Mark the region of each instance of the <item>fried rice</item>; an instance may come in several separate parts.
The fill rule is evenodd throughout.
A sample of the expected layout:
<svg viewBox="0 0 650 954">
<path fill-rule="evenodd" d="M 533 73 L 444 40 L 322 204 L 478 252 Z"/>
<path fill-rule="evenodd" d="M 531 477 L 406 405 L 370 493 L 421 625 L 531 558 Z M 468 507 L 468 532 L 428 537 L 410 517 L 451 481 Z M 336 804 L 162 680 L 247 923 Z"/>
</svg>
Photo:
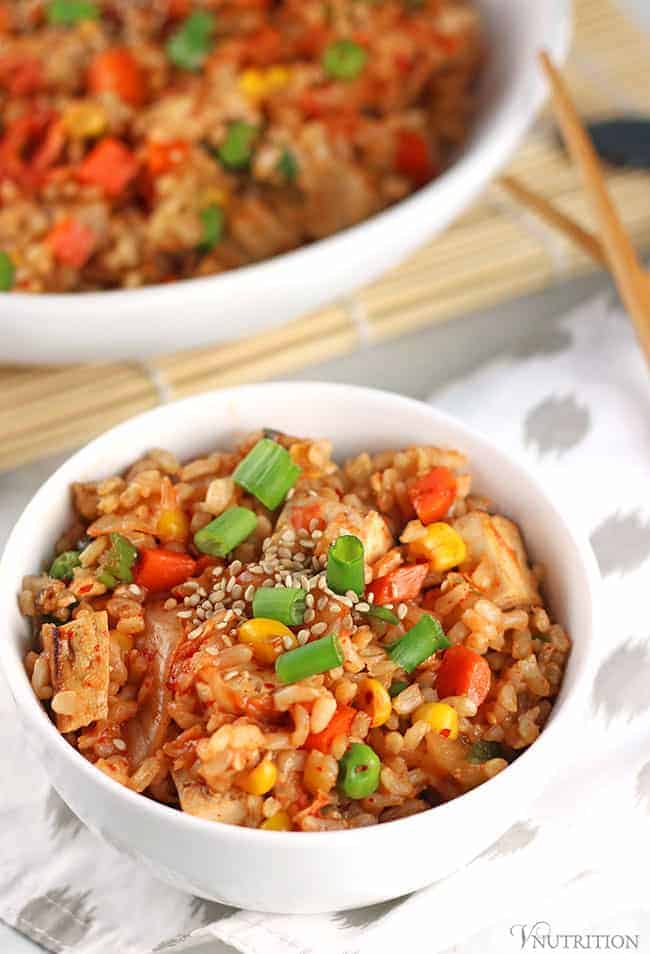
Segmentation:
<svg viewBox="0 0 650 954">
<path fill-rule="evenodd" d="M 472 0 L 331 0 L 156 0 L 13 0 L 0 5 L 0 290 L 63 292 L 135 287 L 218 273 L 291 250 L 359 222 L 410 194 L 442 172 L 465 138 L 474 108 L 474 86 L 483 54 L 479 18 Z"/>
<path fill-rule="evenodd" d="M 50 568 L 24 580 L 19 605 L 33 623 L 34 645 L 25 662 L 35 692 L 70 745 L 100 770 L 132 790 L 204 819 L 270 830 L 320 831 L 372 825 L 431 809 L 492 778 L 535 741 L 552 710 L 571 646 L 566 632 L 550 618 L 540 591 L 541 569 L 530 565 L 519 527 L 473 491 L 467 459 L 455 450 L 424 446 L 358 456 L 339 465 L 332 460 L 330 442 L 267 432 L 250 435 L 238 448 L 181 463 L 168 451 L 152 450 L 124 474 L 71 486 L 75 518 L 58 542 Z"/>
</svg>

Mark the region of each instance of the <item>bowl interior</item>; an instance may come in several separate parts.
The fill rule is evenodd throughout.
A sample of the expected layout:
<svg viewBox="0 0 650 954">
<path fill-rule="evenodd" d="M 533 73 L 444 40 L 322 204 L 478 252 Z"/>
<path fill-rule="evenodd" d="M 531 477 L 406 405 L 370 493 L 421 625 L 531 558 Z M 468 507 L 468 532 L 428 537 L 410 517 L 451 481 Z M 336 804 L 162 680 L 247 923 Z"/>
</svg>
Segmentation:
<svg viewBox="0 0 650 954">
<path fill-rule="evenodd" d="M 545 592 L 553 614 L 575 638 L 563 690 L 553 717 L 572 693 L 583 671 L 590 646 L 596 568 L 590 548 L 574 538 L 567 524 L 528 473 L 499 450 L 451 418 L 423 404 L 385 392 L 347 386 L 312 383 L 276 383 L 215 392 L 165 406 L 131 420 L 100 437 L 67 461 L 37 493 L 15 526 L 0 564 L 0 609 L 6 622 L 6 634 L 1 643 L 5 669 L 18 704 L 54 732 L 33 694 L 21 662 L 30 638 L 29 626 L 19 613 L 16 597 L 22 577 L 48 564 L 55 540 L 71 517 L 69 486 L 75 480 L 93 480 L 121 471 L 152 446 L 169 448 L 181 458 L 194 457 L 217 447 L 226 448 L 249 431 L 268 426 L 294 434 L 332 439 L 338 460 L 365 450 L 374 451 L 419 443 L 447 445 L 468 454 L 475 489 L 493 499 L 500 510 L 521 525 L 532 560 L 547 567 Z"/>
</svg>

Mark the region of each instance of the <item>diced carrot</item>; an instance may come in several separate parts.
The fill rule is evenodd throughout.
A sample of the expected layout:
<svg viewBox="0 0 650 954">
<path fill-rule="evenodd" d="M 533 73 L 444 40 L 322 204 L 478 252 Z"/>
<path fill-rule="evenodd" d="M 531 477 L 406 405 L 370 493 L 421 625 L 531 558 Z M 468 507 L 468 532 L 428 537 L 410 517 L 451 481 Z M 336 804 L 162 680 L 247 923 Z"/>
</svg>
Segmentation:
<svg viewBox="0 0 650 954">
<path fill-rule="evenodd" d="M 370 583 L 366 589 L 366 594 L 374 594 L 374 603 L 378 605 L 413 600 L 418 597 L 425 579 L 429 571 L 428 564 L 423 563 L 402 566 L 379 578 Z"/>
<path fill-rule="evenodd" d="M 52 229 L 46 239 L 58 261 L 62 264 L 77 269 L 83 268 L 93 252 L 96 242 L 96 237 L 92 230 L 74 218 L 66 218 L 57 223 Z"/>
<path fill-rule="evenodd" d="M 186 160 L 189 152 L 189 142 L 182 140 L 174 140 L 164 142 L 150 141 L 147 146 L 146 164 L 148 170 L 152 176 L 158 176 L 169 171 Z"/>
<path fill-rule="evenodd" d="M 59 156 L 66 141 L 58 115 L 53 111 L 36 109 L 28 113 L 24 113 L 8 125 L 4 136 L 0 141 L 0 178 L 5 176 L 28 188 L 35 188 L 41 184 L 46 174 Z"/>
<path fill-rule="evenodd" d="M 315 749 L 329 755 L 332 744 L 336 737 L 343 735 L 347 737 L 349 735 L 351 724 L 357 713 L 357 710 L 347 705 L 341 705 L 337 709 L 326 728 L 320 732 L 316 733 L 309 733 L 303 747 L 311 750 Z"/>
<path fill-rule="evenodd" d="M 135 106 L 142 105 L 146 96 L 146 88 L 145 79 L 138 63 L 130 51 L 122 47 L 113 47 L 103 51 L 94 58 L 89 68 L 87 82 L 89 91 L 94 94 L 105 92 L 112 92 L 125 102 Z"/>
<path fill-rule="evenodd" d="M 190 4 L 189 0 L 167 0 L 167 15 L 172 19 L 180 19 L 186 17 L 190 11 Z"/>
<path fill-rule="evenodd" d="M 417 514 L 422 523 L 426 525 L 442 519 L 447 513 L 456 496 L 456 479 L 448 467 L 435 467 L 412 485 L 409 490 L 410 497 Z"/>
<path fill-rule="evenodd" d="M 323 529 L 325 525 L 321 510 L 320 504 L 316 503 L 312 503 L 304 506 L 296 506 L 291 513 L 291 523 L 295 530 L 310 530 L 310 525 L 313 520 L 317 521 L 317 525 L 316 529 Z"/>
<path fill-rule="evenodd" d="M 142 549 L 135 569 L 134 578 L 137 585 L 145 587 L 152 592 L 165 592 L 184 582 L 195 573 L 196 561 L 186 553 L 159 548 L 155 549 Z"/>
<path fill-rule="evenodd" d="M 443 699 L 450 696 L 466 696 L 479 707 L 489 693 L 491 682 L 491 669 L 485 658 L 474 651 L 462 645 L 454 645 L 445 651 L 437 676 L 435 687 L 439 697 Z"/>
<path fill-rule="evenodd" d="M 431 158 L 428 145 L 424 137 L 420 133 L 410 130 L 402 129 L 397 132 L 395 147 L 395 168 L 401 173 L 409 177 L 418 185 L 422 185 L 432 178 L 435 170 Z"/>
<path fill-rule="evenodd" d="M 109 197 L 115 197 L 121 194 L 138 173 L 138 163 L 131 151 L 118 140 L 110 137 L 104 139 L 96 145 L 83 161 L 77 171 L 78 178 L 84 183 L 100 186 Z"/>
<path fill-rule="evenodd" d="M 0 58 L 0 86 L 6 89 L 9 94 L 15 96 L 29 95 L 38 91 L 44 86 L 44 79 L 42 66 L 39 60 L 29 56 L 7 55 Z"/>
<path fill-rule="evenodd" d="M 265 67 L 277 64 L 281 58 L 282 36 L 279 30 L 267 25 L 247 37 L 242 55 L 242 64 Z"/>
</svg>

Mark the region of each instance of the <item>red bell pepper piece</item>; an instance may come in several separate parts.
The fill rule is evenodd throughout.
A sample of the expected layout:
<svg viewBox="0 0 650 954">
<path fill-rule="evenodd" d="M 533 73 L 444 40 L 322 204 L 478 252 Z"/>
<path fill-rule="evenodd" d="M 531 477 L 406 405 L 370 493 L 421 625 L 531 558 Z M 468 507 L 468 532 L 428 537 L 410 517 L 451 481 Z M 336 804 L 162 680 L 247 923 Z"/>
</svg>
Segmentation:
<svg viewBox="0 0 650 954">
<path fill-rule="evenodd" d="M 395 147 L 395 166 L 396 170 L 412 179 L 416 185 L 423 185 L 433 177 L 435 170 L 432 162 L 428 145 L 422 134 L 411 130 L 403 129 L 397 132 Z"/>
<path fill-rule="evenodd" d="M 115 47 L 104 50 L 93 59 L 88 72 L 87 83 L 90 93 L 95 94 L 106 92 L 113 92 L 124 102 L 137 107 L 144 102 L 146 95 L 146 86 L 142 71 L 137 61 L 127 49 L 120 47 Z"/>
<path fill-rule="evenodd" d="M 184 140 L 173 140 L 164 142 L 151 141 L 148 145 L 146 162 L 149 173 L 153 176 L 164 174 L 185 161 L 189 153 L 189 143 Z"/>
<path fill-rule="evenodd" d="M 189 554 L 162 548 L 155 549 L 142 549 L 135 569 L 134 578 L 137 585 L 145 587 L 152 592 L 165 592 L 182 583 L 195 574 L 196 562 Z"/>
<path fill-rule="evenodd" d="M 77 171 L 78 178 L 84 183 L 99 186 L 109 197 L 117 197 L 137 175 L 138 169 L 138 163 L 131 151 L 122 143 L 116 139 L 109 137 L 99 142 L 83 161 Z"/>
<path fill-rule="evenodd" d="M 67 218 L 57 223 L 47 236 L 47 241 L 58 261 L 62 264 L 78 269 L 82 268 L 91 256 L 96 244 L 96 237 L 92 230 L 74 218 Z"/>
<path fill-rule="evenodd" d="M 474 651 L 462 645 L 454 645 L 445 651 L 440 667 L 437 673 L 436 688 L 439 698 L 443 699 L 450 696 L 466 696 L 479 707 L 489 693 L 491 682 L 491 671 L 488 663 L 485 658 Z"/>
<path fill-rule="evenodd" d="M 429 571 L 428 563 L 401 566 L 384 576 L 378 578 L 368 585 L 365 595 L 374 594 L 374 604 L 379 605 L 413 600 L 418 597 L 425 579 Z"/>
<path fill-rule="evenodd" d="M 446 515 L 455 498 L 457 489 L 456 480 L 453 474 L 446 466 L 435 467 L 412 485 L 409 492 L 412 503 L 421 522 L 426 525 L 441 519 Z"/>
</svg>

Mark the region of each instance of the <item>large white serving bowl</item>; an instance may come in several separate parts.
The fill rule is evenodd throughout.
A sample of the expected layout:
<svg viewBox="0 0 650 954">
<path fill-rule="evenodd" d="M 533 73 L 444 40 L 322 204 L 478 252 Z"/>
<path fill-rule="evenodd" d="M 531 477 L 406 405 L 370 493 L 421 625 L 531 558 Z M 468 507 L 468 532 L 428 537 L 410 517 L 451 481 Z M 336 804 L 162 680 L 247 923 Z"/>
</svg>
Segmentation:
<svg viewBox="0 0 650 954">
<path fill-rule="evenodd" d="M 311 383 L 276 383 L 230 389 L 171 404 L 135 418 L 106 433 L 69 459 L 41 488 L 15 525 L 0 564 L 0 616 L 3 626 L 0 655 L 29 744 L 37 751 L 54 787 L 73 810 L 90 828 L 123 852 L 147 865 L 152 873 L 179 888 L 224 903 L 262 911 L 304 913 L 355 907 L 401 895 L 440 879 L 478 854 L 525 814 L 541 786 L 580 749 L 581 699 L 588 685 L 598 573 L 590 547 L 575 537 L 535 479 L 504 453 L 457 421 L 423 404 L 385 392 L 342 385 Z M 217 447 L 228 447 L 240 436 L 263 425 L 301 435 L 331 437 L 338 460 L 358 452 L 425 443 L 456 447 L 468 454 L 475 487 L 522 526 L 531 557 L 547 566 L 546 592 L 555 617 L 566 626 L 574 642 L 564 684 L 547 726 L 532 747 L 504 772 L 469 794 L 419 815 L 370 828 L 328 833 L 282 833 L 238 828 L 194 818 L 125 789 L 92 766 L 60 736 L 33 693 L 22 662 L 30 643 L 30 625 L 18 612 L 17 597 L 22 577 L 48 563 L 55 540 L 71 518 L 69 486 L 72 481 L 97 479 L 120 471 L 153 445 L 169 448 L 184 459 Z"/>
<path fill-rule="evenodd" d="M 2 361 L 52 363 L 141 357 L 247 336 L 306 313 L 370 281 L 440 231 L 464 209 L 507 160 L 531 122 L 543 97 L 543 85 L 535 55 L 544 47 L 558 59 L 565 55 L 570 29 L 570 0 L 477 0 L 485 21 L 489 54 L 481 84 L 479 116 L 464 152 L 446 173 L 408 199 L 354 227 L 293 252 L 225 274 L 133 290 L 39 296 L 20 293 L 0 293 L 0 355 Z"/>
</svg>

